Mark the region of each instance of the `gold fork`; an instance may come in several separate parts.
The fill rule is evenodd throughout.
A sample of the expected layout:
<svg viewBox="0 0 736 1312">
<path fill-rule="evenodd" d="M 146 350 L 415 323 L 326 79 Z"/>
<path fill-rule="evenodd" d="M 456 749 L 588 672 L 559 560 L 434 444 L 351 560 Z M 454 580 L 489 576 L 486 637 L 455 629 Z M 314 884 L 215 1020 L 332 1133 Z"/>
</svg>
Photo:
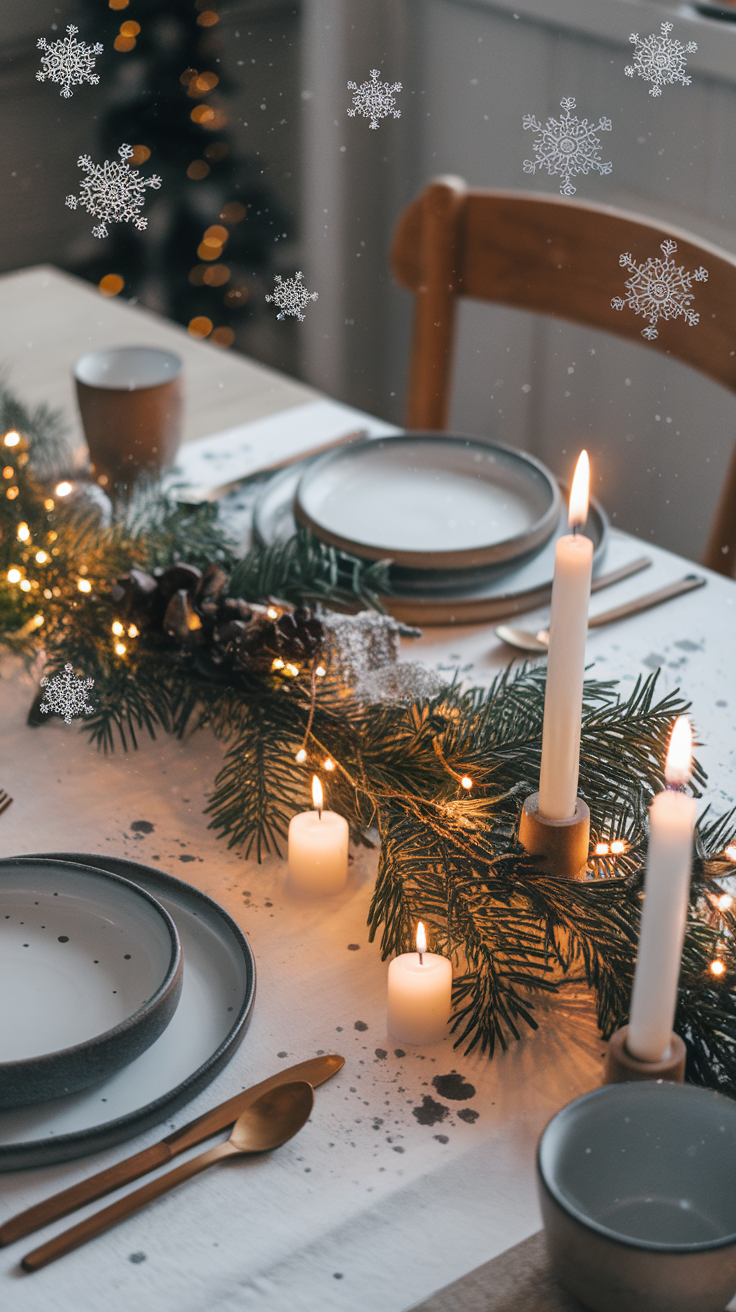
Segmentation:
<svg viewBox="0 0 736 1312">
<path fill-rule="evenodd" d="M 0 789 L 0 816 L 12 804 L 13 800 L 5 791 Z"/>
</svg>

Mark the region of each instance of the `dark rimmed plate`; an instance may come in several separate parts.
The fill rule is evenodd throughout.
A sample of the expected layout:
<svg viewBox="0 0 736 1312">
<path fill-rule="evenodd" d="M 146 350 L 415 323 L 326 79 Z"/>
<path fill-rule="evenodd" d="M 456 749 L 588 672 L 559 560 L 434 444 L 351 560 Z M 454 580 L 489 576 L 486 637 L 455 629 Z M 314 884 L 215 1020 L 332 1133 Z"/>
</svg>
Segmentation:
<svg viewBox="0 0 736 1312">
<path fill-rule="evenodd" d="M 175 877 L 124 859 L 93 854 L 53 853 L 36 857 L 72 862 L 117 874 L 146 890 L 166 908 L 176 925 L 183 950 L 183 987 L 178 1009 L 164 1033 L 147 1051 L 114 1076 L 81 1092 L 35 1106 L 0 1113 L 0 1171 L 46 1165 L 86 1155 L 122 1142 L 167 1118 L 207 1086 L 233 1056 L 245 1034 L 255 998 L 255 964 L 251 946 L 235 921 L 212 899 Z"/>
<path fill-rule="evenodd" d="M 182 953 L 178 934 L 171 916 L 153 896 L 136 884 L 109 871 L 58 861 L 22 856 L 0 860 L 0 1084 L 0 1109 L 25 1107 L 82 1090 L 133 1061 L 159 1038 L 175 1013 L 182 989 Z"/>
<path fill-rule="evenodd" d="M 462 570 L 506 564 L 534 553 L 550 538 L 557 525 L 561 503 L 559 490 L 552 474 L 533 456 L 488 440 L 444 433 L 415 431 L 381 438 L 365 438 L 319 456 L 304 469 L 293 500 L 296 519 L 323 541 L 369 560 L 391 559 L 397 567 L 414 570 Z"/>
</svg>

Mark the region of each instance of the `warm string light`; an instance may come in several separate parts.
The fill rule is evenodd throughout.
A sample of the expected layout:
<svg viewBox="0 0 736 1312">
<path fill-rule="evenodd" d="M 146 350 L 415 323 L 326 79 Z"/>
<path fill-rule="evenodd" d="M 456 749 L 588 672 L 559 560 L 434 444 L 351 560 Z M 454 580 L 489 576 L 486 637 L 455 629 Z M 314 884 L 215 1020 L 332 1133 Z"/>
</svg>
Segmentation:
<svg viewBox="0 0 736 1312">
<path fill-rule="evenodd" d="M 615 856 L 623 854 L 626 850 L 626 844 L 621 840 L 614 840 L 611 842 L 601 842 L 597 844 L 594 850 L 595 855 L 601 857 L 611 855 Z"/>
<path fill-rule="evenodd" d="M 725 965 L 722 960 L 717 958 L 710 963 L 710 971 L 714 976 L 719 977 L 725 973 Z"/>
<path fill-rule="evenodd" d="M 473 781 L 468 775 L 464 775 L 460 780 L 460 784 L 462 788 L 468 791 L 472 789 L 473 785 Z"/>
</svg>

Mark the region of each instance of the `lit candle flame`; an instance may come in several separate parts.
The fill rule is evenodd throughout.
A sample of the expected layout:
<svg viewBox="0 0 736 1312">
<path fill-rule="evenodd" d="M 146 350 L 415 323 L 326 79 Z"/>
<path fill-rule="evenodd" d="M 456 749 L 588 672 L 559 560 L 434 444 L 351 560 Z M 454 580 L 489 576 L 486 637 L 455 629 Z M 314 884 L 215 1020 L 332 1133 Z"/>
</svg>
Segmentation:
<svg viewBox="0 0 736 1312">
<path fill-rule="evenodd" d="M 670 787 L 682 786 L 689 781 L 692 768 L 692 729 L 689 718 L 685 716 L 680 716 L 675 721 L 670 738 L 665 767 L 665 776 L 667 783 Z"/>
<path fill-rule="evenodd" d="M 584 525 L 588 516 L 588 511 L 590 480 L 590 469 L 587 451 L 583 450 L 579 456 L 574 475 L 570 494 L 568 523 L 570 527 L 578 527 Z"/>
<path fill-rule="evenodd" d="M 312 780 L 312 795 L 314 808 L 317 810 L 321 818 L 323 803 L 323 792 L 320 780 L 315 774 Z"/>
<path fill-rule="evenodd" d="M 420 920 L 417 925 L 416 936 L 416 943 L 417 949 L 420 959 L 420 963 L 423 956 L 427 949 L 426 931 L 423 924 Z"/>
</svg>

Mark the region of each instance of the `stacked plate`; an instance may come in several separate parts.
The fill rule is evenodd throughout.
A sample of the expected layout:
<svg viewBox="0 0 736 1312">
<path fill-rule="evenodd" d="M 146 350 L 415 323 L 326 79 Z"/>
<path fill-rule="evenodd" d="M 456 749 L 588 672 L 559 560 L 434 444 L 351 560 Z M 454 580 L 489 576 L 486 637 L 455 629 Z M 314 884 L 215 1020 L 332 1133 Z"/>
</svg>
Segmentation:
<svg viewBox="0 0 736 1312">
<path fill-rule="evenodd" d="M 0 1016 L 0 1170 L 62 1160 L 118 1141 L 161 1119 L 203 1087 L 234 1051 L 245 1030 L 254 996 L 254 961 L 245 937 L 221 908 L 183 882 L 131 862 L 73 854 L 0 859 L 0 987 L 4 1003 Z"/>
<path fill-rule="evenodd" d="M 556 538 L 567 531 L 567 509 L 554 476 L 534 457 L 490 441 L 446 434 L 414 432 L 376 439 L 365 438 L 284 470 L 266 485 L 254 508 L 254 534 L 266 544 L 290 536 L 297 523 L 308 527 L 319 539 L 369 562 L 390 559 L 391 595 L 384 598 L 387 608 L 399 619 L 426 624 L 493 619 L 543 603 L 550 596 Z M 608 526 L 601 508 L 593 504 L 584 531 L 594 540 L 596 565 L 601 560 Z"/>
</svg>

